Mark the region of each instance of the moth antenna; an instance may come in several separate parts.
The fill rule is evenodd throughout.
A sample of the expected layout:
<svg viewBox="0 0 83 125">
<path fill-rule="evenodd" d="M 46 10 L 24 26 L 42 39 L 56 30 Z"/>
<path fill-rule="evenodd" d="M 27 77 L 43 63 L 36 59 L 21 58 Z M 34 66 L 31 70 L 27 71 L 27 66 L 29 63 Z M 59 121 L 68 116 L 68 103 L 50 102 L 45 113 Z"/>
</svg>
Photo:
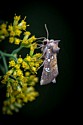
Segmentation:
<svg viewBox="0 0 83 125">
<path fill-rule="evenodd" d="M 49 33 L 46 25 L 45 23 L 45 27 L 47 34 L 47 40 L 49 36 Z"/>
<path fill-rule="evenodd" d="M 38 38 L 36 39 L 38 40 L 45 39 L 45 37 L 40 37 Z"/>
</svg>

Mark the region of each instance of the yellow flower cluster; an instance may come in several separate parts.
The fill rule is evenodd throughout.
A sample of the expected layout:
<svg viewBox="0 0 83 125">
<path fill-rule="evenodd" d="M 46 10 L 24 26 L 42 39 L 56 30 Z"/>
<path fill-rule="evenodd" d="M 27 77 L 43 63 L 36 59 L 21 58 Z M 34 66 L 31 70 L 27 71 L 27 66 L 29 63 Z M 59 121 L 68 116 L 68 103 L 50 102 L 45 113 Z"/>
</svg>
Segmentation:
<svg viewBox="0 0 83 125">
<path fill-rule="evenodd" d="M 6 114 L 13 114 L 13 111 L 18 112 L 21 107 L 26 103 L 29 101 L 33 101 L 38 95 L 39 93 L 35 91 L 35 89 L 34 87 L 38 81 L 38 79 L 36 75 L 37 73 L 38 68 L 39 68 L 43 61 L 43 60 L 39 58 L 43 55 L 40 53 L 35 53 L 35 50 L 37 47 L 36 39 L 34 35 L 33 36 L 29 36 L 32 34 L 30 32 L 26 30 L 27 26 L 25 19 L 21 20 L 21 16 L 19 16 L 15 15 L 14 18 L 13 24 L 11 24 L 7 26 L 7 24 L 2 24 L 0 27 L 0 40 L 1 40 L 5 39 L 5 37 L 9 36 L 9 43 L 13 43 L 20 46 L 20 47 L 13 51 L 10 55 L 5 53 L 5 54 L 3 53 L 2 55 L 6 55 L 10 57 L 9 65 L 8 66 L 8 70 L 4 76 L 3 74 L 3 78 L 1 82 L 1 83 L 7 86 L 6 97 L 7 99 L 4 101 L 3 106 L 3 113 Z M 29 48 L 29 53 L 23 58 L 20 56 L 22 55 L 18 55 L 18 52 L 23 48 Z M 22 33 L 23 39 L 21 36 Z M 15 54 L 17 55 L 15 58 Z M 3 35 L 3 39 L 2 37 Z"/>
<path fill-rule="evenodd" d="M 2 23 L 0 26 L 0 41 L 4 40 L 6 36 L 7 37 L 8 36 L 7 25 L 7 23 Z"/>
<path fill-rule="evenodd" d="M 14 20 L 13 24 L 8 25 L 8 29 L 10 37 L 9 36 L 9 41 L 10 43 L 14 43 L 18 45 L 19 45 L 22 40 L 19 38 L 16 37 L 20 37 L 20 36 L 23 30 L 24 31 L 26 32 L 27 25 L 24 17 L 24 20 L 21 20 L 20 22 L 21 17 L 20 16 L 16 16 L 15 14 L 14 19 Z"/>
<path fill-rule="evenodd" d="M 37 39 L 35 37 L 34 35 L 30 37 L 31 33 L 28 31 L 26 31 L 27 26 L 30 26 L 28 25 L 27 25 L 26 20 L 25 22 L 26 17 L 22 20 L 21 21 L 21 16 L 19 16 L 15 15 L 14 18 L 13 25 L 12 23 L 8 25 L 7 24 L 9 23 L 4 23 L 0 25 L 0 40 L 1 42 L 4 38 L 5 40 L 5 37 L 9 36 L 9 43 L 13 43 L 17 45 L 22 44 L 22 45 L 27 47 L 27 45 L 28 45 Z M 22 40 L 21 37 L 20 39 L 22 32 L 24 36 Z"/>
<path fill-rule="evenodd" d="M 20 57 L 18 59 L 17 63 L 13 60 L 10 61 L 9 64 L 10 69 L 4 76 L 2 81 L 0 81 L 4 84 L 7 84 L 7 91 L 6 96 L 8 99 L 4 101 L 3 113 L 9 114 L 13 114 L 12 110 L 16 111 L 19 111 L 18 107 L 19 108 L 21 108 L 24 104 L 25 103 L 29 101 L 33 101 L 36 97 L 37 95 L 38 97 L 38 92 L 36 92 L 33 86 L 38 82 L 38 78 L 36 77 L 35 73 L 37 70 L 37 69 L 42 62 L 42 60 L 38 60 L 38 58 L 42 55 L 39 53 L 35 54 L 34 54 L 32 58 L 28 55 L 23 59 Z M 8 107 L 10 108 L 7 108 Z"/>
</svg>

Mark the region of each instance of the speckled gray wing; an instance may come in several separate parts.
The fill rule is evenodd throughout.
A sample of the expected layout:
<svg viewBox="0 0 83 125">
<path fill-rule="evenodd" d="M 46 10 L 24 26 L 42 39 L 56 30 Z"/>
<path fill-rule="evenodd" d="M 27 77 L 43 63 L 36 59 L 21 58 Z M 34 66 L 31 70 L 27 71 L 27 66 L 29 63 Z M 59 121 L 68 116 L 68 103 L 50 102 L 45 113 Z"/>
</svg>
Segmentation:
<svg viewBox="0 0 83 125">
<path fill-rule="evenodd" d="M 40 84 L 43 85 L 53 82 L 54 83 L 56 83 L 56 77 L 58 74 L 58 68 L 57 61 L 57 57 L 56 53 L 50 56 L 52 57 L 49 58 L 45 58 L 44 62 L 44 66 L 41 78 Z"/>
</svg>

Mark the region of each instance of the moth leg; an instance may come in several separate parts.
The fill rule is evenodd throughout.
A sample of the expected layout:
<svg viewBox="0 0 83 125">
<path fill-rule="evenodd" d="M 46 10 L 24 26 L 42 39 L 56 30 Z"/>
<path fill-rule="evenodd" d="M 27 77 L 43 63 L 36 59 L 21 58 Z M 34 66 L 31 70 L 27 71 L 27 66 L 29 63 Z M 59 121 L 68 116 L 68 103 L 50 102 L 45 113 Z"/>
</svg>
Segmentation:
<svg viewBox="0 0 83 125">
<path fill-rule="evenodd" d="M 56 83 L 56 79 L 55 78 L 51 81 L 54 83 Z"/>
<path fill-rule="evenodd" d="M 37 71 L 44 65 L 44 61 L 37 70 Z"/>
<path fill-rule="evenodd" d="M 42 58 L 42 56 L 43 58 L 47 50 L 47 47 L 46 47 L 43 52 L 43 54 L 38 60 Z"/>
<path fill-rule="evenodd" d="M 40 85 L 44 85 L 44 80 L 42 79 L 41 78 Z"/>
<path fill-rule="evenodd" d="M 44 56 L 47 50 L 47 47 L 45 47 L 45 49 L 43 51 L 43 56 Z"/>
<path fill-rule="evenodd" d="M 36 60 L 41 60 L 39 59 L 43 58 L 44 55 L 43 55 Z"/>
<path fill-rule="evenodd" d="M 40 47 L 35 48 L 37 49 L 41 48 L 45 45 L 40 44 L 36 44 Z"/>
</svg>

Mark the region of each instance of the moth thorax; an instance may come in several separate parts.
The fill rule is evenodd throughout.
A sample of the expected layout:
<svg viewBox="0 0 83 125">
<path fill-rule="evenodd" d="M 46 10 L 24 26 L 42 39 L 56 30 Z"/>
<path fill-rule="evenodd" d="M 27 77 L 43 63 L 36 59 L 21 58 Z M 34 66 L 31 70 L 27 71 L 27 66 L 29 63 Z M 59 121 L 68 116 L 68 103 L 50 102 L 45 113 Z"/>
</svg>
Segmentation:
<svg viewBox="0 0 83 125">
<path fill-rule="evenodd" d="M 55 41 L 53 40 L 52 38 L 50 41 L 51 43 Z"/>
<path fill-rule="evenodd" d="M 52 42 L 50 42 L 50 46 L 54 47 L 52 46 L 56 45 Z"/>
</svg>

